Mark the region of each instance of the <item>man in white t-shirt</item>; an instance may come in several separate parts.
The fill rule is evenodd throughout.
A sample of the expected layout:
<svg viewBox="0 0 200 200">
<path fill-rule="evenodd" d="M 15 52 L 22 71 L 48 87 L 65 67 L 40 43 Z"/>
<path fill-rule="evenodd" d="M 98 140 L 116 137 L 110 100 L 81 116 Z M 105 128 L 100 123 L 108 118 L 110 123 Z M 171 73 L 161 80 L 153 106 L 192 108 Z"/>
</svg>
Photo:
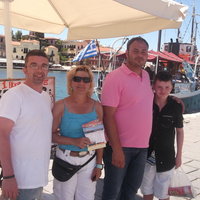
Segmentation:
<svg viewBox="0 0 200 200">
<path fill-rule="evenodd" d="M 39 200 L 42 192 L 43 186 L 47 185 L 48 181 L 48 170 L 50 154 L 51 142 L 52 115 L 51 110 L 51 100 L 49 95 L 42 90 L 43 81 L 47 78 L 49 64 L 47 55 L 42 50 L 32 50 L 27 55 L 25 59 L 25 67 L 23 68 L 26 78 L 25 82 L 7 91 L 0 100 L 0 158 L 3 171 L 2 196 L 6 199 L 29 200 Z"/>
</svg>

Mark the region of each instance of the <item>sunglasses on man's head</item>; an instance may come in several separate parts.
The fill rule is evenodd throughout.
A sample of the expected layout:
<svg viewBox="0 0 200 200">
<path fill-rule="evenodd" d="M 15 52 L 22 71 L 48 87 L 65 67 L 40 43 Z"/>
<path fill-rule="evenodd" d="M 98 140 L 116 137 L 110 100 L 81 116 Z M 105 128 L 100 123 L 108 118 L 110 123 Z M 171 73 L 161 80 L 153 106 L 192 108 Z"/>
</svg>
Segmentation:
<svg viewBox="0 0 200 200">
<path fill-rule="evenodd" d="M 86 77 L 74 76 L 72 80 L 75 82 L 81 82 L 81 80 L 85 83 L 90 83 L 91 82 L 91 78 L 90 77 Z"/>
</svg>

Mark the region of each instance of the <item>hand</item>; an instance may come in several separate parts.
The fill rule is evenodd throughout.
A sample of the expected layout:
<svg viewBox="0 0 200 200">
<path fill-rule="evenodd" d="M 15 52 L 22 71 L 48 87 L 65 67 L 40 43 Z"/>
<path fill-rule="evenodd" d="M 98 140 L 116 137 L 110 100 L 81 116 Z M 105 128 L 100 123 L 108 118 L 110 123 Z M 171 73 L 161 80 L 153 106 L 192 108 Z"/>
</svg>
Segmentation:
<svg viewBox="0 0 200 200">
<path fill-rule="evenodd" d="M 93 173 L 92 171 L 92 176 L 91 177 L 92 181 L 96 181 L 100 178 L 101 174 L 101 169 L 97 168 L 94 168 Z"/>
<path fill-rule="evenodd" d="M 182 108 L 182 112 L 183 114 L 185 110 L 185 106 L 183 101 L 179 98 L 175 96 L 172 96 L 172 97 L 177 103 L 181 104 Z"/>
<path fill-rule="evenodd" d="M 15 200 L 17 198 L 18 194 L 18 190 L 17 183 L 15 178 L 10 178 L 12 179 L 4 179 L 2 183 L 2 196 L 7 199 L 7 198 L 10 199 Z"/>
<path fill-rule="evenodd" d="M 125 164 L 125 158 L 124 153 L 122 149 L 115 151 L 113 151 L 112 156 L 112 164 L 117 167 L 122 168 L 124 168 Z"/>
<path fill-rule="evenodd" d="M 73 138 L 74 142 L 74 145 L 80 147 L 81 148 L 85 148 L 86 147 L 90 144 L 91 144 L 90 140 L 88 139 L 90 138 L 84 137 L 80 138 Z"/>
</svg>

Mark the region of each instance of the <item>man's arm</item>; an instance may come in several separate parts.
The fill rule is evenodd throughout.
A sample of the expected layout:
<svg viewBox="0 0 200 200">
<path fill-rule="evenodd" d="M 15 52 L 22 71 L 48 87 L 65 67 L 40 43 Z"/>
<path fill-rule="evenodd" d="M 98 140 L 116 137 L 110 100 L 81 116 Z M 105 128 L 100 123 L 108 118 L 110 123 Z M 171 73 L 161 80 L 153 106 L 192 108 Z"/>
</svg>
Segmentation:
<svg viewBox="0 0 200 200">
<path fill-rule="evenodd" d="M 184 133 L 183 128 L 176 128 L 177 135 L 176 140 L 177 138 L 177 147 L 176 162 L 176 167 L 174 168 L 177 168 L 181 166 L 182 162 L 182 150 L 184 137 Z"/>
<path fill-rule="evenodd" d="M 102 105 L 98 102 L 96 100 L 95 105 L 95 109 L 97 113 L 98 117 L 98 120 L 101 121 L 102 121 L 103 117 L 103 112 Z M 103 148 L 99 149 L 97 149 L 96 152 L 96 164 L 102 164 L 103 156 Z M 97 168 L 94 168 L 92 175 L 92 180 L 95 181 L 99 179 L 101 175 L 101 169 Z"/>
<path fill-rule="evenodd" d="M 103 106 L 103 111 L 104 115 L 103 119 L 106 133 L 108 137 L 109 141 L 109 143 L 111 146 L 113 151 L 112 156 L 112 164 L 117 167 L 122 168 L 123 168 L 125 164 L 125 160 L 123 151 L 121 146 L 120 141 L 118 134 L 116 123 L 114 115 L 115 115 L 116 109 L 115 107 L 105 106 Z"/>
<path fill-rule="evenodd" d="M 14 122 L 11 120 L 6 118 L 0 117 L 0 158 L 3 171 L 3 175 L 4 177 L 8 177 L 14 175 L 14 172 L 11 159 L 10 137 L 10 134 L 12 129 L 14 125 Z M 18 192 L 17 183 L 15 178 L 9 178 L 3 180 L 2 189 L 2 195 L 6 198 L 16 199 Z"/>
</svg>

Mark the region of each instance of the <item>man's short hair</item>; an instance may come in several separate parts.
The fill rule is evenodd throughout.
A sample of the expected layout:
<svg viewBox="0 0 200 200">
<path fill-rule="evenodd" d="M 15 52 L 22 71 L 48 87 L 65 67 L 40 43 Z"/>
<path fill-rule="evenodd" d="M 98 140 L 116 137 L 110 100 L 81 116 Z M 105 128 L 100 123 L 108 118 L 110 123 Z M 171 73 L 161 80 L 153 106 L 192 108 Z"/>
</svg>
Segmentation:
<svg viewBox="0 0 200 200">
<path fill-rule="evenodd" d="M 171 81 L 172 83 L 172 75 L 167 71 L 161 71 L 157 73 L 154 80 L 154 85 L 157 80 L 166 82 Z"/>
<path fill-rule="evenodd" d="M 44 51 L 42 50 L 35 49 L 30 51 L 26 54 L 25 61 L 25 67 L 28 61 L 28 58 L 32 56 L 40 56 L 44 57 L 48 59 L 48 57 Z"/>
<path fill-rule="evenodd" d="M 144 38 L 140 37 L 135 37 L 131 39 L 130 39 L 127 44 L 127 50 L 129 50 L 131 44 L 135 41 L 144 42 L 147 46 L 149 49 L 149 44 L 148 43 Z"/>
</svg>

